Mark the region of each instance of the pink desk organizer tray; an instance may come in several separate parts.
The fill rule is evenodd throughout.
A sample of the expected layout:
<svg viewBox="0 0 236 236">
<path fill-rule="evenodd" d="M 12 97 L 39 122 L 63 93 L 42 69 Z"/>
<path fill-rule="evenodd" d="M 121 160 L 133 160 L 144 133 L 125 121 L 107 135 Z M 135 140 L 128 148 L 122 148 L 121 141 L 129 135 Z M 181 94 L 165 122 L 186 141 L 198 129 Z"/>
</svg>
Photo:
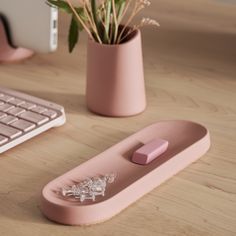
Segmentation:
<svg viewBox="0 0 236 236">
<path fill-rule="evenodd" d="M 208 130 L 202 125 L 188 121 L 162 121 L 149 126 L 132 135 L 98 155 L 47 184 L 42 191 L 41 209 L 45 216 L 53 221 L 64 224 L 73 225 L 89 225 L 105 221 L 116 215 L 150 191 L 173 176 L 206 153 L 210 146 L 210 138 Z M 104 197 L 98 197 L 95 202 L 89 200 L 81 202 L 77 199 L 67 199 L 61 195 L 61 189 L 66 186 L 70 186 L 88 177 L 107 174 L 108 173 L 116 173 L 116 180 L 111 184 L 107 185 L 106 193 Z M 163 154 L 147 165 L 142 165 L 136 164 L 131 161 L 132 153 L 145 144 L 156 138 L 167 140 L 169 143 L 168 149 Z"/>
<path fill-rule="evenodd" d="M 5 63 L 9 63 L 23 60 L 32 56 L 33 54 L 34 53 L 30 50 L 22 48 L 13 48 L 8 42 L 8 38 L 6 32 L 6 24 L 4 24 L 3 20 L 0 14 L 0 63 L 4 62 Z"/>
</svg>

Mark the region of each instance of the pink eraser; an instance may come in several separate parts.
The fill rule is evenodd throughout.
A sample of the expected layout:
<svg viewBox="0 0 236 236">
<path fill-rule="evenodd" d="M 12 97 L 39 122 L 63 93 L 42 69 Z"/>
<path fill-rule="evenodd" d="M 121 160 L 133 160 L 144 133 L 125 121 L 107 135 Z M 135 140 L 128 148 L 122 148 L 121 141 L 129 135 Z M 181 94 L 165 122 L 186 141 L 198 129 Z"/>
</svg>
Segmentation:
<svg viewBox="0 0 236 236">
<path fill-rule="evenodd" d="M 132 158 L 132 162 L 143 165 L 145 165 L 149 163 L 155 159 L 167 150 L 168 146 L 168 141 L 160 139 L 155 139 L 150 142 L 146 144 L 134 152 Z"/>
</svg>

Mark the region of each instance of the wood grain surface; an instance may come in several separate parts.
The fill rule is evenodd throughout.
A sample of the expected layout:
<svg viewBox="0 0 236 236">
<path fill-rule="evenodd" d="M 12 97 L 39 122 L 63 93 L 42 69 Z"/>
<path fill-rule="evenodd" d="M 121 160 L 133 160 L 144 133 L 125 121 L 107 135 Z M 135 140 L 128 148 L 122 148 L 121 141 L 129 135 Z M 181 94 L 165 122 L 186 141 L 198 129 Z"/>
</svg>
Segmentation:
<svg viewBox="0 0 236 236">
<path fill-rule="evenodd" d="M 68 17 L 60 14 L 60 38 L 58 51 L 50 55 L 38 54 L 31 59 L 18 64 L 0 65 L 0 85 L 19 90 L 63 105 L 66 109 L 67 123 L 62 127 L 51 130 L 5 153 L 0 156 L 0 236 L 32 236 L 97 235 L 112 236 L 128 235 L 183 236 L 232 236 L 236 235 L 236 80 L 236 2 L 232 0 L 154 0 L 145 15 L 156 18 L 162 25 L 158 31 L 149 27 L 143 30 L 143 45 L 148 106 L 146 111 L 138 116 L 127 118 L 106 118 L 90 113 L 85 107 L 86 59 L 86 34 L 81 35 L 80 43 L 73 54 L 67 53 L 67 41 Z M 74 227 L 58 225 L 44 218 L 39 209 L 40 191 L 46 183 L 85 161 L 140 129 L 159 120 L 169 119 L 181 119 L 192 120 L 206 125 L 210 131 L 213 146 L 206 155 L 176 176 L 147 195 L 114 218 L 104 223 L 88 227 Z"/>
</svg>

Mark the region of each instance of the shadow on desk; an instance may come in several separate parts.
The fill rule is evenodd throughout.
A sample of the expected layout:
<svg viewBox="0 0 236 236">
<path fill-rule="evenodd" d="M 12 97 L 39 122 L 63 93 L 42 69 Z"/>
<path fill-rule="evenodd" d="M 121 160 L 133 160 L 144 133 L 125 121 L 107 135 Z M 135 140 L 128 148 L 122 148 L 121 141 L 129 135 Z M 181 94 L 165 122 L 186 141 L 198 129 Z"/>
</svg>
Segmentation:
<svg viewBox="0 0 236 236">
<path fill-rule="evenodd" d="M 143 40 L 144 62 L 153 63 L 153 58 L 157 59 L 156 60 L 154 65 L 163 64 L 163 58 L 167 58 L 167 66 L 168 68 L 171 61 L 175 66 L 180 67 L 184 66 L 186 67 L 190 66 L 198 69 L 206 69 L 218 73 L 220 69 L 227 73 L 230 71 L 235 73 L 236 43 L 236 32 L 228 33 L 218 30 L 218 32 L 210 31 L 200 31 L 197 29 L 188 30 L 179 28 L 177 29 L 166 28 L 163 26 L 156 34 L 149 28 L 145 28 L 143 31 Z"/>
<path fill-rule="evenodd" d="M 75 113 L 86 114 L 88 115 L 92 113 L 87 109 L 85 95 L 79 94 L 73 94 L 63 93 L 51 91 L 38 91 L 22 90 L 18 90 L 21 92 L 50 101 L 62 106 L 65 108 L 66 113 L 75 114 Z"/>
</svg>

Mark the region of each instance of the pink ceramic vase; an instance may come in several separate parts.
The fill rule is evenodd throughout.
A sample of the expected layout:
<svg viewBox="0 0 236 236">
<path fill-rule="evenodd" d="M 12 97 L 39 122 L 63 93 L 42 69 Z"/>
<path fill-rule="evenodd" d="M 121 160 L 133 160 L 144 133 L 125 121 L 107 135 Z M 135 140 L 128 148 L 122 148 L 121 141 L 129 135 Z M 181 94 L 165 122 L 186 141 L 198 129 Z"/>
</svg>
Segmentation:
<svg viewBox="0 0 236 236">
<path fill-rule="evenodd" d="M 118 117 L 132 116 L 140 113 L 144 111 L 146 106 L 146 100 L 144 80 L 143 65 L 142 51 L 141 34 L 139 30 L 136 30 L 130 39 L 123 43 L 118 45 L 110 45 L 100 44 L 89 40 L 88 45 L 87 58 L 88 56 L 87 67 L 87 87 L 86 96 L 88 109 L 96 113 L 107 116 Z"/>
</svg>

